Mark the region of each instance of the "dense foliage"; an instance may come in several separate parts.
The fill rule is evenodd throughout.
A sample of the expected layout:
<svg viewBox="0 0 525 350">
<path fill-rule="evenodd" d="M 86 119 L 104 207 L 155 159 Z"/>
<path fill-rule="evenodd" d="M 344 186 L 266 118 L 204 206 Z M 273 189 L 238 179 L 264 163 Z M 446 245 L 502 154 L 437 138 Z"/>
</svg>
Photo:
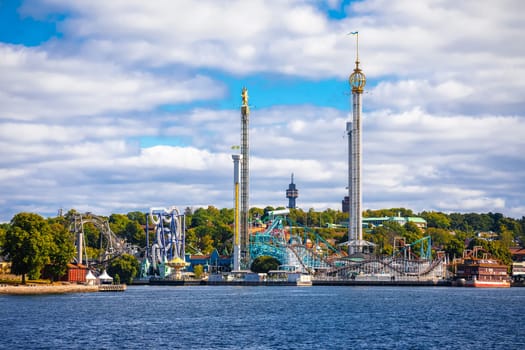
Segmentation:
<svg viewBox="0 0 525 350">
<path fill-rule="evenodd" d="M 120 282 L 130 284 L 137 275 L 140 267 L 138 261 L 133 255 L 124 254 L 110 261 L 110 262 L 107 268 L 107 273 L 111 276 L 113 276 L 115 280 L 119 280 Z"/>
<path fill-rule="evenodd" d="M 72 237 L 61 222 L 50 219 L 47 220 L 36 214 L 30 213 L 19 213 L 14 216 L 9 225 L 5 233 L 1 248 L 2 253 L 11 264 L 11 272 L 22 276 L 22 283 L 26 282 L 26 274 L 31 279 L 36 279 L 40 278 L 42 271 L 46 270 L 51 279 L 56 279 L 65 273 L 68 262 L 74 257 L 74 247 Z"/>
<path fill-rule="evenodd" d="M 250 270 L 257 273 L 266 273 L 271 270 L 277 270 L 279 266 L 281 264 L 276 258 L 269 256 L 260 256 L 253 260 Z"/>
</svg>

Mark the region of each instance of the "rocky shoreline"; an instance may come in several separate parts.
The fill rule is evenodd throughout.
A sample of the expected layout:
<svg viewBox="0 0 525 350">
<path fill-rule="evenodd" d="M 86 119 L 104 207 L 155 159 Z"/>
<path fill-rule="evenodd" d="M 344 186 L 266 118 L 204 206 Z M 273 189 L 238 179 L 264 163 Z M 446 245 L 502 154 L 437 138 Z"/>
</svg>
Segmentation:
<svg viewBox="0 0 525 350">
<path fill-rule="evenodd" d="M 53 294 L 77 293 L 98 292 L 99 290 L 99 286 L 93 285 L 67 284 L 53 285 L 41 285 L 37 284 L 19 285 L 10 285 L 4 284 L 0 286 L 0 294 L 17 295 L 30 295 Z"/>
</svg>

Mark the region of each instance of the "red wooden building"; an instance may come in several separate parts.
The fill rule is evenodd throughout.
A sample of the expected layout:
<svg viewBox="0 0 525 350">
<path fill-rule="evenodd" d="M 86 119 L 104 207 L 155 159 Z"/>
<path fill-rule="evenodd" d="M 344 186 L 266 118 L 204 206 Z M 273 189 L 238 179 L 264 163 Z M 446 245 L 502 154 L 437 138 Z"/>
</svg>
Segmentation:
<svg viewBox="0 0 525 350">
<path fill-rule="evenodd" d="M 66 275 L 63 276 L 61 280 L 66 281 L 72 283 L 85 283 L 86 281 L 86 276 L 88 272 L 88 268 L 84 265 L 72 264 L 71 263 L 67 265 L 67 271 Z"/>
</svg>

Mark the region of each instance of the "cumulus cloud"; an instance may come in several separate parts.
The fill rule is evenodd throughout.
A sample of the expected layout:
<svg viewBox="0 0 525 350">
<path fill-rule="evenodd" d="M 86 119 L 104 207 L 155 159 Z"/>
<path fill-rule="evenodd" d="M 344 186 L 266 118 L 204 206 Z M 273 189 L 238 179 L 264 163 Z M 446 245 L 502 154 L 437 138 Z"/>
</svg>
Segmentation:
<svg viewBox="0 0 525 350">
<path fill-rule="evenodd" d="M 524 155 L 515 151 L 524 147 L 525 122 L 521 118 L 507 117 L 434 116 L 416 109 L 403 114 L 381 111 L 366 115 L 364 121 L 364 203 L 367 208 L 404 205 L 415 210 L 431 209 L 448 211 L 474 210 L 511 211 L 515 193 L 523 193 L 523 170 L 516 173 L 510 164 L 524 164 Z M 57 139 L 54 144 L 39 138 L 31 140 L 43 154 L 37 162 L 23 162 L 0 174 L 6 186 L 3 197 L 16 202 L 31 198 L 45 206 L 47 198 L 59 195 L 62 205 L 74 207 L 91 196 L 92 200 L 82 204 L 83 208 L 100 200 L 99 206 L 105 206 L 104 213 L 126 208 L 143 208 L 169 199 L 187 206 L 213 204 L 223 207 L 231 206 L 231 177 L 233 164 L 228 142 L 204 148 L 172 146 L 168 145 L 142 148 L 133 143 L 127 136 L 136 134 L 142 125 L 136 123 L 135 128 L 115 135 L 113 141 L 92 141 L 78 142 L 73 139 Z M 252 123 L 251 172 L 252 202 L 276 206 L 285 205 L 284 190 L 293 171 L 300 191 L 299 205 L 306 208 L 322 205 L 338 209 L 346 190 L 346 140 L 344 136 L 345 112 L 327 108 L 304 106 L 288 112 L 288 120 L 280 124 Z M 239 132 L 239 126 L 210 128 L 202 121 L 227 120 L 227 124 L 239 122 L 238 110 L 222 111 L 197 109 L 180 115 L 158 116 L 159 126 L 169 122 L 170 135 L 175 137 L 177 125 L 190 124 L 186 131 L 197 145 L 207 138 L 227 140 Z M 23 158 L 26 139 L 11 139 L 11 157 Z M 274 107 L 257 111 L 259 115 L 275 118 L 286 109 Z M 286 134 L 302 116 L 304 124 L 299 133 Z M 498 147 L 499 141 L 491 136 L 505 133 L 504 147 Z M 82 135 L 81 125 L 68 133 Z M 57 202 L 50 201 L 48 210 L 54 210 Z M 508 158 L 495 167 L 494 162 L 503 157 Z M 334 117 L 332 122 L 327 122 L 327 114 Z M 65 150 L 57 158 L 50 155 Z"/>
<path fill-rule="evenodd" d="M 345 34 L 359 29 L 361 65 L 369 80 L 364 100 L 363 141 L 363 195 L 365 208 L 406 207 L 417 210 L 470 211 L 497 211 L 516 216 L 523 216 L 525 183 L 524 133 L 525 47 L 515 44 L 525 41 L 522 14 L 525 8 L 521 1 L 426 2 L 371 0 L 347 3 L 336 0 L 321 5 L 314 1 L 119 1 L 72 2 L 63 0 L 29 0 L 20 9 L 21 15 L 46 20 L 58 13 L 56 24 L 60 35 L 34 48 L 0 42 L 0 175 L 3 185 L 0 195 L 0 221 L 8 220 L 15 212 L 29 210 L 53 215 L 60 206 L 106 214 L 166 205 L 231 207 L 232 146 L 239 144 L 240 117 L 238 109 L 209 107 L 226 99 L 231 81 L 257 77 L 257 82 L 279 85 L 284 79 L 320 83 L 319 89 L 326 88 L 327 79 L 344 81 L 354 66 L 355 38 Z M 252 205 L 285 205 L 284 191 L 293 171 L 300 192 L 298 202 L 302 208 L 340 208 L 347 181 L 346 124 L 351 109 L 342 91 L 344 103 L 322 106 L 294 101 L 298 93 L 291 92 L 264 106 L 252 109 L 250 137 Z M 341 11 L 342 18 L 330 18 L 329 11 Z"/>
<path fill-rule="evenodd" d="M 224 89 L 218 83 L 203 75 L 198 75 L 181 79 L 169 78 L 140 71 L 125 71 L 114 64 L 77 58 L 68 58 L 52 57 L 45 50 L 0 44 L 0 73 L 2 77 L 0 84 L 0 103 L 2 107 L 0 117 L 6 119 L 30 120 L 36 117 L 48 118 L 78 117 L 95 115 L 107 112 L 117 112 L 140 110 L 148 110 L 161 104 L 182 103 L 221 97 Z"/>
</svg>

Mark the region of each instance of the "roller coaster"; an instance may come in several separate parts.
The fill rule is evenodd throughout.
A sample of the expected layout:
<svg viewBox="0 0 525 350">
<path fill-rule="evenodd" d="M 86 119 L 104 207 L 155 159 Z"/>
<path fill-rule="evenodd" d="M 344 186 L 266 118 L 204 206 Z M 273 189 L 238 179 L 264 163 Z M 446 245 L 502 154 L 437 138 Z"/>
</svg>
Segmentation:
<svg viewBox="0 0 525 350">
<path fill-rule="evenodd" d="M 81 264 L 84 263 L 90 266 L 105 265 L 111 260 L 123 254 L 130 254 L 136 256 L 140 254 L 141 248 L 137 246 L 129 244 L 124 239 L 119 237 L 111 230 L 108 219 L 104 217 L 95 215 L 89 212 L 84 213 L 75 213 L 70 217 L 69 224 L 69 229 L 75 236 L 75 244 L 77 251 L 76 262 Z M 98 249 L 100 253 L 97 257 L 92 257 L 90 262 L 87 253 L 84 229 L 86 224 L 92 224 L 98 233 Z"/>
<path fill-rule="evenodd" d="M 154 277 L 166 278 L 186 266 L 185 260 L 185 224 L 184 215 L 179 213 L 176 207 L 168 208 L 151 208 L 146 218 L 146 248 L 140 247 L 127 243 L 125 239 L 117 236 L 111 229 L 107 218 L 95 215 L 89 212 L 83 213 L 74 213 L 70 219 L 69 229 L 76 237 L 75 243 L 77 250 L 76 262 L 80 264 L 84 263 L 90 267 L 105 266 L 112 260 L 124 254 L 129 254 L 142 259 L 139 276 L 143 278 Z M 86 224 L 92 224 L 98 233 L 99 253 L 98 257 L 88 257 L 84 230 Z M 151 247 L 150 243 L 150 223 L 154 226 Z"/>
<path fill-rule="evenodd" d="M 181 269 L 186 266 L 185 259 L 185 218 L 184 214 L 180 214 L 176 207 L 168 208 L 151 208 L 146 223 L 146 253 L 141 265 L 140 278 L 155 277 L 166 278 L 170 276 L 174 273 L 179 273 Z M 150 223 L 154 225 L 153 236 L 153 244 L 149 247 Z"/>
<path fill-rule="evenodd" d="M 397 249 L 392 256 L 369 255 L 349 256 L 344 252 L 331 245 L 317 233 L 309 228 L 303 227 L 294 223 L 280 212 L 270 212 L 265 229 L 250 235 L 250 257 L 254 259 L 260 256 L 271 256 L 277 259 L 282 265 L 304 273 L 314 275 L 318 278 L 337 279 L 355 279 L 381 276 L 385 278 L 400 279 L 439 279 L 445 275 L 444 260 L 444 255 L 439 254 L 432 260 L 430 235 L 408 244 L 404 244 Z M 418 249 L 420 254 L 415 253 Z"/>
</svg>

